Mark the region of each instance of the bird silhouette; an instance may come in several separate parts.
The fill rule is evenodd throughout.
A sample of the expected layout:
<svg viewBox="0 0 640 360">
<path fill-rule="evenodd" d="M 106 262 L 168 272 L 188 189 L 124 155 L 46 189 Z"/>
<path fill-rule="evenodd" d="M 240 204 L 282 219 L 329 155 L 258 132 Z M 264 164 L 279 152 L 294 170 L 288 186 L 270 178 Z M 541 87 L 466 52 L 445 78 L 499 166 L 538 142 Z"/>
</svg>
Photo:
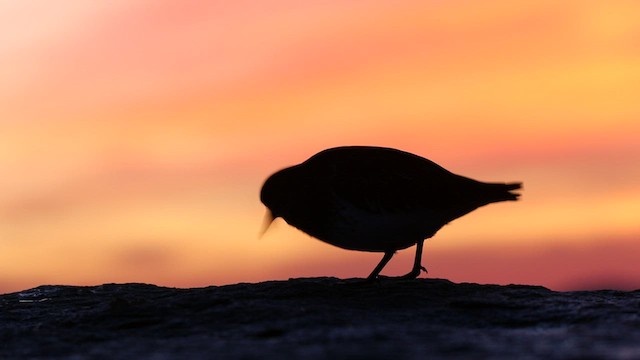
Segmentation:
<svg viewBox="0 0 640 360">
<path fill-rule="evenodd" d="M 520 194 L 510 192 L 521 188 L 521 183 L 485 183 L 452 173 L 428 159 L 396 149 L 370 146 L 344 146 L 321 151 L 302 163 L 276 172 L 265 181 L 260 194 L 261 201 L 268 209 L 267 227 L 274 219 L 281 217 L 289 224 L 318 239 L 344 249 L 384 253 L 383 258 L 366 279 L 373 280 L 378 278 L 379 274 L 397 250 L 416 245 L 416 253 L 412 270 L 401 278 L 413 279 L 419 276 L 421 271 L 426 271 L 421 262 L 423 243 L 446 224 L 482 206 L 496 202 L 517 200 Z"/>
</svg>

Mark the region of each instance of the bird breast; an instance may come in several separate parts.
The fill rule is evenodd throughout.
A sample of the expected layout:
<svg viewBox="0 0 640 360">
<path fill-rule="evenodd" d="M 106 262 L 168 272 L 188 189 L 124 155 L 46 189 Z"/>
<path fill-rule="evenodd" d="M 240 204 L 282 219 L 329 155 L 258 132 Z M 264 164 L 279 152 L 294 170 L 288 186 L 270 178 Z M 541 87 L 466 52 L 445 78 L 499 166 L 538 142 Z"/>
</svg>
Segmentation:
<svg viewBox="0 0 640 360">
<path fill-rule="evenodd" d="M 400 250 L 411 246 L 419 241 L 432 236 L 443 224 L 436 214 L 423 209 L 411 211 L 393 212 L 380 211 L 376 212 L 367 211 L 355 206 L 351 203 L 340 199 L 336 199 L 336 211 L 327 228 L 327 234 L 322 240 L 339 247 L 353 250 L 382 252 Z"/>
</svg>

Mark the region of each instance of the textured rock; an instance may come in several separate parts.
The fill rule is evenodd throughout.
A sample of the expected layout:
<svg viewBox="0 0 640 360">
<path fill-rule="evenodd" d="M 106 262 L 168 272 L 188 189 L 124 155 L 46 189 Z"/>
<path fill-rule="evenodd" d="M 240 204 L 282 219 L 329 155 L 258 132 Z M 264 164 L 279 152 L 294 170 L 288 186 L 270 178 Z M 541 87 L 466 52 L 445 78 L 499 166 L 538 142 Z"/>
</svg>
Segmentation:
<svg viewBox="0 0 640 360">
<path fill-rule="evenodd" d="M 109 284 L 93 287 L 43 286 L 22 292 L 0 295 L 0 358 L 108 359 L 311 358 L 355 359 L 424 358 L 535 358 L 556 359 L 579 358 L 640 359 L 640 291 L 628 292 L 615 291 L 557 292 L 534 286 L 459 284 L 437 279 L 385 280 L 368 285 L 357 279 L 312 278 L 190 289 L 164 288 L 142 284 Z"/>
</svg>

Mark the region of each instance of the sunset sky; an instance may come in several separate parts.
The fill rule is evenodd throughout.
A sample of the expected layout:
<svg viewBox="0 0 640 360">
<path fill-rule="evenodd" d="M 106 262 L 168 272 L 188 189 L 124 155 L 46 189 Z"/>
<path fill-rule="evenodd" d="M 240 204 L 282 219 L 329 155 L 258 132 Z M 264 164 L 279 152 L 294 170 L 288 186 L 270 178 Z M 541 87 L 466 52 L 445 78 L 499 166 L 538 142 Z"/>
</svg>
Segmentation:
<svg viewBox="0 0 640 360">
<path fill-rule="evenodd" d="M 376 145 L 394 147 L 429 158 L 455 173 L 486 181 L 523 181 L 522 201 L 487 206 L 451 223 L 425 244 L 424 261 L 430 276 L 460 282 L 537 284 L 556 290 L 604 288 L 640 289 L 640 4 L 636 1 L 237 1 L 83 1 L 0 1 L 0 294 L 46 284 L 94 285 L 109 282 L 144 282 L 167 286 L 190 287 L 313 276 L 366 277 L 383 255 L 342 250 L 312 238 L 278 220 L 262 239 L 258 237 L 265 209 L 258 199 L 263 180 L 276 170 L 301 162 L 322 149 L 342 145 Z M 396 276 L 411 269 L 414 248 L 400 251 L 383 273 Z"/>
</svg>

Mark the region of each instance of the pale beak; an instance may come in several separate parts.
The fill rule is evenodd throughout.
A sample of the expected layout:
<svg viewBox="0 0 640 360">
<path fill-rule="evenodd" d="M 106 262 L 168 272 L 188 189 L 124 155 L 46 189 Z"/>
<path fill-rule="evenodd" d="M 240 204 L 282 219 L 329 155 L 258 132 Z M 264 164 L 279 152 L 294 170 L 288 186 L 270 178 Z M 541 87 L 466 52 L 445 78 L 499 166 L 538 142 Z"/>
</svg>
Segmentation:
<svg viewBox="0 0 640 360">
<path fill-rule="evenodd" d="M 260 239 L 267 231 L 268 230 L 275 219 L 274 215 L 273 214 L 269 208 L 267 208 L 264 218 L 262 227 L 259 234 Z"/>
</svg>

